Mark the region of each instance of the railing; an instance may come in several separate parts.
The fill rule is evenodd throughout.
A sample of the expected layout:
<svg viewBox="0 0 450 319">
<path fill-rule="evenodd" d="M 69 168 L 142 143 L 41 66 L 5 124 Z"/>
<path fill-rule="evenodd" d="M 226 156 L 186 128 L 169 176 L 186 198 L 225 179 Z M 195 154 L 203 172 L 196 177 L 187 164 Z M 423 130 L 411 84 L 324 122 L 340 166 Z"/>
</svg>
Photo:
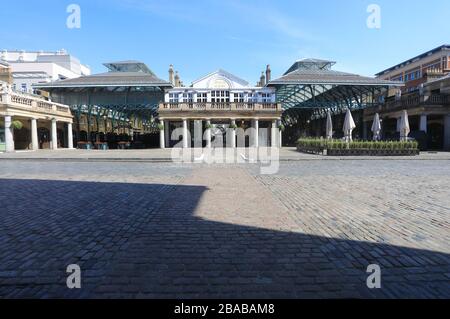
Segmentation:
<svg viewBox="0 0 450 319">
<path fill-rule="evenodd" d="M 57 112 L 70 114 L 70 108 L 65 105 L 47 101 L 39 98 L 26 95 L 15 92 L 9 91 L 0 92 L 0 103 L 8 105 L 28 108 L 32 110 L 40 111 L 44 111 L 48 113 L 55 113 Z"/>
<path fill-rule="evenodd" d="M 450 104 L 450 95 L 437 94 L 435 95 L 431 95 L 426 102 L 426 104 L 437 105 L 445 105 Z"/>
<path fill-rule="evenodd" d="M 160 105 L 160 111 L 281 111 L 281 105 L 276 103 L 164 103 Z"/>
<path fill-rule="evenodd" d="M 18 95 L 12 94 L 11 97 L 11 102 L 14 103 L 28 106 L 32 106 L 33 99 L 25 97 Z"/>
<path fill-rule="evenodd" d="M 450 105 L 450 95 L 446 94 L 441 94 L 421 95 L 418 93 L 414 93 L 405 95 L 398 99 L 398 98 L 394 99 L 394 98 L 387 100 L 386 103 L 381 107 L 386 111 L 395 109 L 400 108 L 408 108 L 418 106 L 425 106 L 430 105 L 428 106 L 443 105 Z"/>
<path fill-rule="evenodd" d="M 37 107 L 40 108 L 48 110 L 53 110 L 53 105 L 50 103 L 44 101 L 40 101 L 38 102 L 37 103 Z"/>
</svg>

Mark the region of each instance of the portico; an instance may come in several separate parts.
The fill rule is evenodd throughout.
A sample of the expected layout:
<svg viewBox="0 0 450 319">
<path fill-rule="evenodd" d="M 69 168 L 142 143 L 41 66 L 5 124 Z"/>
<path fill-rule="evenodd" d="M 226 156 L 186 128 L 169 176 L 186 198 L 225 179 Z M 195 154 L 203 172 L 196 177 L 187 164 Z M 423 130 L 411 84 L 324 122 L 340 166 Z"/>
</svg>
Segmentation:
<svg viewBox="0 0 450 319">
<path fill-rule="evenodd" d="M 223 70 L 219 70 L 193 82 L 191 87 L 177 87 L 173 89 L 166 90 L 164 102 L 160 104 L 158 112 L 160 123 L 164 125 L 160 133 L 161 148 L 176 147 L 204 147 L 208 148 L 221 147 L 235 148 L 240 147 L 258 147 L 263 146 L 280 147 L 280 135 L 279 124 L 282 114 L 282 108 L 275 100 L 275 89 L 266 87 L 250 87 L 247 82 Z"/>
<path fill-rule="evenodd" d="M 8 86 L 4 85 L 0 91 L 0 151 L 12 152 L 16 150 L 33 150 L 44 149 L 73 148 L 72 117 L 69 107 L 61 104 L 50 102 L 35 96 L 17 93 L 12 91 Z"/>
<path fill-rule="evenodd" d="M 280 147 L 281 133 L 279 127 L 279 123 L 281 115 L 281 111 L 278 113 L 260 114 L 256 113 L 252 116 L 246 116 L 235 114 L 216 116 L 209 114 L 201 116 L 194 114 L 178 117 L 160 111 L 160 122 L 164 123 L 163 127 L 160 131 L 160 136 L 161 148 L 180 147 L 188 148 L 193 147 L 198 148 L 204 147 L 208 148 L 217 147 L 229 147 L 233 148 L 240 147 Z"/>
</svg>

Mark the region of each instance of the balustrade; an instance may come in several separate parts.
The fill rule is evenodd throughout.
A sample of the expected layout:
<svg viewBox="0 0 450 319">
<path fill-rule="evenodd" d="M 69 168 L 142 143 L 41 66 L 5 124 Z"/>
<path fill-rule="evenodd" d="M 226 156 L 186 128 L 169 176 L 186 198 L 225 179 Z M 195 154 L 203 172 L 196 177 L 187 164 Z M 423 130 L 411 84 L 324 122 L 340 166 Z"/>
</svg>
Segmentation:
<svg viewBox="0 0 450 319">
<path fill-rule="evenodd" d="M 167 111 L 281 111 L 281 106 L 276 103 L 238 103 L 224 102 L 222 103 L 164 103 L 160 105 L 160 110 Z"/>
<path fill-rule="evenodd" d="M 16 93 L 4 93 L 0 95 L 0 103 L 4 104 L 8 104 L 34 109 L 38 109 L 44 110 L 47 112 L 55 112 L 70 113 L 69 107 L 64 105 L 43 100 L 37 97 L 29 96 L 24 95 Z"/>
</svg>

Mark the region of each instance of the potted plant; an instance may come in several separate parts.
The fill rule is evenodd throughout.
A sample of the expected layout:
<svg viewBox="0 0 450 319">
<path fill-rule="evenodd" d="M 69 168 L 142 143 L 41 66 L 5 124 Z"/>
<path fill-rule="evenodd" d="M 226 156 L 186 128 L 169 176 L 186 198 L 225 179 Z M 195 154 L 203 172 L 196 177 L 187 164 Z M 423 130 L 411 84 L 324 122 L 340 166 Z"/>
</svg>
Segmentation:
<svg viewBox="0 0 450 319">
<path fill-rule="evenodd" d="M 157 126 L 157 127 L 159 131 L 163 131 L 164 129 L 164 124 L 163 123 L 159 123 Z"/>
<path fill-rule="evenodd" d="M 19 130 L 23 128 L 23 123 L 21 121 L 17 120 L 13 120 L 11 123 L 11 128 L 14 130 Z"/>
<path fill-rule="evenodd" d="M 239 127 L 235 124 L 230 124 L 229 128 L 235 130 Z"/>
<path fill-rule="evenodd" d="M 207 129 L 212 129 L 213 127 L 213 125 L 209 123 L 207 123 L 205 127 Z"/>
<path fill-rule="evenodd" d="M 279 130 L 282 132 L 284 132 L 286 128 L 284 128 L 286 127 L 282 124 L 279 125 Z"/>
</svg>

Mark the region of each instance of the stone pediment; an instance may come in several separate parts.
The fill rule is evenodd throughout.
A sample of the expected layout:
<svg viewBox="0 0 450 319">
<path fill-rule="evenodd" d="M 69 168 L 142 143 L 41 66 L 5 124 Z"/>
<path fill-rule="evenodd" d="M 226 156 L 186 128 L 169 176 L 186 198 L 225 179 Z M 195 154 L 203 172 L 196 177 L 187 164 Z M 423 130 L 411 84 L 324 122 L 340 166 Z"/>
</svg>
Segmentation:
<svg viewBox="0 0 450 319">
<path fill-rule="evenodd" d="M 226 71 L 220 69 L 215 71 L 193 82 L 192 85 L 193 88 L 206 89 L 235 89 L 249 87 L 249 83 L 246 81 Z"/>
</svg>

